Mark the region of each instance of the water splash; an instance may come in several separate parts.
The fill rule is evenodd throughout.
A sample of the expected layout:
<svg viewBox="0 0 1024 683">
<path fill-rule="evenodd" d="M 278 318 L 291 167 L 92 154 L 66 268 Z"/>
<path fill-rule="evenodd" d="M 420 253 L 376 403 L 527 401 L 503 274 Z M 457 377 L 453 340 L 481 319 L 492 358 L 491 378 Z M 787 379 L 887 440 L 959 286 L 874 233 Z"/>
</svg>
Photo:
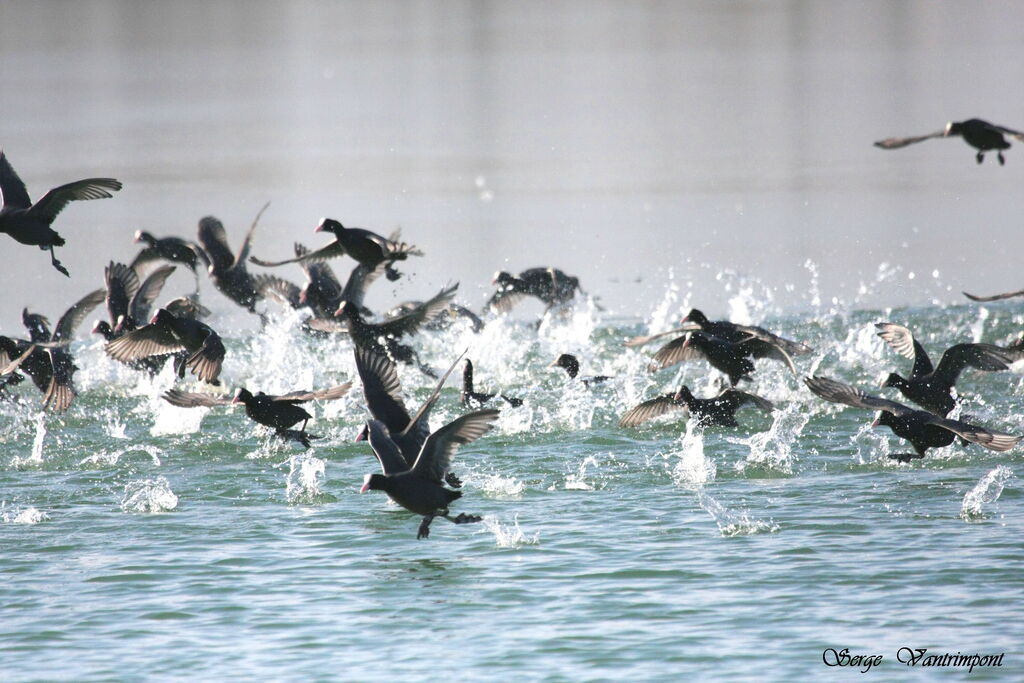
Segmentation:
<svg viewBox="0 0 1024 683">
<path fill-rule="evenodd" d="M 746 445 L 750 450 L 746 458 L 736 464 L 736 471 L 743 473 L 751 469 L 766 470 L 788 474 L 792 474 L 797 457 L 793 450 L 793 445 L 798 439 L 811 416 L 802 404 L 793 402 L 775 411 L 773 423 L 767 431 L 754 434 L 746 439 L 729 439 L 734 443 Z"/>
<path fill-rule="evenodd" d="M 153 436 L 179 435 L 196 433 L 200 430 L 203 418 L 210 412 L 210 408 L 178 408 L 161 400 L 155 410 L 155 421 L 149 433 Z"/>
<path fill-rule="evenodd" d="M 963 498 L 961 508 L 960 517 L 966 521 L 977 521 L 987 516 L 986 508 L 998 500 L 1006 484 L 1014 474 L 1006 465 L 999 465 L 982 477 L 979 481 Z"/>
<path fill-rule="evenodd" d="M 518 515 L 516 515 L 511 524 L 506 525 L 491 517 L 485 517 L 482 523 L 485 532 L 490 533 L 494 536 L 497 548 L 515 548 L 527 545 L 539 545 L 540 533 L 535 531 L 531 536 L 523 532 L 518 522 Z"/>
<path fill-rule="evenodd" d="M 119 463 L 121 457 L 128 453 L 141 452 L 150 456 L 153 465 L 159 467 L 161 463 L 160 455 L 165 451 L 153 446 L 134 446 L 126 449 L 114 451 L 103 451 L 84 458 L 79 462 L 79 466 L 86 467 L 106 467 L 113 466 Z"/>
<path fill-rule="evenodd" d="M 595 490 L 596 486 L 587 482 L 586 478 L 588 468 L 595 467 L 599 465 L 597 458 L 593 456 L 586 456 L 580 463 L 576 471 L 566 476 L 565 485 L 565 490 L 578 490 L 591 491 Z"/>
<path fill-rule="evenodd" d="M 695 421 L 689 420 L 687 424 L 685 433 L 680 436 L 679 440 L 680 448 L 672 454 L 668 454 L 677 456 L 676 462 L 671 472 L 672 480 L 677 486 L 699 490 L 708 483 L 714 481 L 717 471 L 714 461 L 704 453 L 704 440 L 703 429 L 699 427 Z"/>
<path fill-rule="evenodd" d="M 171 489 L 168 480 L 161 476 L 154 479 L 149 479 L 130 482 L 126 485 L 120 505 L 122 510 L 127 513 L 159 513 L 176 509 L 178 502 L 178 497 Z"/>
<path fill-rule="evenodd" d="M 524 482 L 513 477 L 505 477 L 498 475 L 488 475 L 480 482 L 480 488 L 484 493 L 496 498 L 515 499 L 521 498 L 527 487 Z"/>
<path fill-rule="evenodd" d="M 300 454 L 289 457 L 290 470 L 287 476 L 287 484 L 286 495 L 289 503 L 296 504 L 319 502 L 321 495 L 321 486 L 325 480 L 325 461 L 312 455 L 304 454 Z"/>
<path fill-rule="evenodd" d="M 8 511 L 6 501 L 0 503 L 0 522 L 27 525 L 33 525 L 45 521 L 50 518 L 48 514 L 31 506 L 24 508 L 16 507 Z"/>
<path fill-rule="evenodd" d="M 779 531 L 780 526 L 772 520 L 762 520 L 750 517 L 746 512 L 740 513 L 734 513 L 726 508 L 702 489 L 697 489 L 698 502 L 702 508 L 711 515 L 723 537 L 741 536 L 762 533 L 774 533 Z"/>
</svg>

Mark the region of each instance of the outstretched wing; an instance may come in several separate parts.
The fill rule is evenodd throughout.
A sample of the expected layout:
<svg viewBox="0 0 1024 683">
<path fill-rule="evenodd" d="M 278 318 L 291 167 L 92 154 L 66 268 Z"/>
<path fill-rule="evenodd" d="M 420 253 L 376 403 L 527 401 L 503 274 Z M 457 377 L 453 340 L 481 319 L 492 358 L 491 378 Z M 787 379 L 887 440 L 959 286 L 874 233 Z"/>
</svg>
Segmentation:
<svg viewBox="0 0 1024 683">
<path fill-rule="evenodd" d="M 249 257 L 249 255 L 256 228 L 261 217 L 271 203 L 268 201 L 259 211 L 253 221 L 241 245 L 238 253 L 232 263 L 232 267 L 236 267 L 240 265 L 244 265 Z"/>
<path fill-rule="evenodd" d="M 151 273 L 141 285 L 131 301 L 130 308 L 130 315 L 136 323 L 148 319 L 152 304 L 159 295 L 168 278 L 176 270 L 176 266 L 166 265 L 158 268 Z"/>
<path fill-rule="evenodd" d="M 0 193 L 2 193 L 3 206 L 25 209 L 31 208 L 31 201 L 24 184 L 8 161 L 4 152 L 0 149 Z"/>
<path fill-rule="evenodd" d="M 727 388 L 717 397 L 720 399 L 725 399 L 737 407 L 749 404 L 765 412 L 772 412 L 774 409 L 774 404 L 766 399 L 757 395 L 732 388 Z"/>
<path fill-rule="evenodd" d="M 116 325 L 122 316 L 127 317 L 130 313 L 130 302 L 139 289 L 139 277 L 133 269 L 123 264 L 111 261 L 104 270 L 106 289 L 105 299 L 109 317 L 111 324 Z"/>
<path fill-rule="evenodd" d="M 234 257 L 228 244 L 226 232 L 221 221 L 213 216 L 207 216 L 200 219 L 197 235 L 199 242 L 211 263 L 218 270 L 226 270 L 231 267 Z"/>
<path fill-rule="evenodd" d="M 185 408 L 198 407 L 215 407 L 219 406 L 232 405 L 233 396 L 188 392 L 173 389 L 163 393 L 163 398 L 172 405 Z"/>
<path fill-rule="evenodd" d="M 905 357 L 914 359 L 914 364 L 911 376 L 916 378 L 931 374 L 934 370 L 928 354 L 920 343 L 916 339 L 908 328 L 898 324 L 885 322 L 874 324 L 878 330 L 877 335 L 885 341 L 898 353 Z"/>
<path fill-rule="evenodd" d="M 120 190 L 123 186 L 118 180 L 106 178 L 91 178 L 77 181 L 52 189 L 29 209 L 29 215 L 44 217 L 48 222 L 52 222 L 70 201 L 79 200 L 89 200 L 112 197 L 111 192 Z"/>
<path fill-rule="evenodd" d="M 829 378 L 818 376 L 804 378 L 805 383 L 812 392 L 827 401 L 864 409 L 886 411 L 898 416 L 914 412 L 921 412 L 897 402 L 871 395 L 856 387 L 838 382 Z"/>
<path fill-rule="evenodd" d="M 297 391 L 274 397 L 274 401 L 301 402 L 306 402 L 316 400 L 334 400 L 339 399 L 346 395 L 351 387 L 351 382 L 345 382 L 343 384 L 320 390 L 304 391 Z"/>
<path fill-rule="evenodd" d="M 223 360 L 226 354 L 226 350 L 219 336 L 212 329 L 207 327 L 207 335 L 201 347 L 186 361 L 186 365 L 200 380 L 210 383 L 215 382 L 220 373 Z"/>
<path fill-rule="evenodd" d="M 1023 437 L 997 432 L 956 420 L 931 415 L 929 421 L 930 423 L 953 432 L 967 441 L 978 444 L 990 450 L 1000 452 L 1007 451 L 1019 442 Z"/>
<path fill-rule="evenodd" d="M 301 290 L 297 285 L 282 278 L 264 273 L 258 273 L 253 279 L 255 288 L 262 296 L 271 297 L 282 303 L 294 308 L 301 307 L 300 300 Z"/>
<path fill-rule="evenodd" d="M 1024 141 L 1024 133 L 1006 127 L 993 124 L 987 124 L 987 127 L 992 130 L 999 133 L 1010 136 L 1020 141 Z"/>
<path fill-rule="evenodd" d="M 165 355 L 185 350 L 184 346 L 166 325 L 148 324 L 124 335 L 108 343 L 105 347 L 106 353 L 117 361 L 128 362 L 152 356 Z"/>
<path fill-rule="evenodd" d="M 899 138 L 893 137 L 874 142 L 874 146 L 884 149 L 896 149 L 900 148 L 923 141 L 935 138 L 945 137 L 945 129 L 924 135 Z"/>
<path fill-rule="evenodd" d="M 434 432 L 426 440 L 411 470 L 419 476 L 440 483 L 450 467 L 451 460 L 459 446 L 473 442 L 492 429 L 500 411 L 496 409 L 486 409 L 464 415 Z"/>
<path fill-rule="evenodd" d="M 54 341 L 66 341 L 72 339 L 75 331 L 81 323 L 99 304 L 103 302 L 106 295 L 106 289 L 98 289 L 88 294 L 66 311 L 59 320 L 55 329 L 52 339 Z"/>
<path fill-rule="evenodd" d="M 651 365 L 655 369 L 662 369 L 687 360 L 702 359 L 707 357 L 697 345 L 690 343 L 690 335 L 688 334 L 671 341 L 660 348 L 653 357 L 655 363 Z"/>
<path fill-rule="evenodd" d="M 371 419 L 367 422 L 368 432 L 368 440 L 375 455 L 378 459 L 385 474 L 395 474 L 407 470 L 408 466 L 398 447 L 392 439 L 383 423 L 375 419 Z"/>
<path fill-rule="evenodd" d="M 988 302 L 1023 296 L 1024 296 L 1024 290 L 1020 290 L 987 296 L 979 296 L 970 294 L 966 292 L 962 292 L 966 297 L 974 301 L 981 302 Z"/>
<path fill-rule="evenodd" d="M 674 400 L 673 394 L 666 394 L 641 403 L 627 411 L 619 421 L 619 427 L 628 427 L 635 426 L 654 418 L 676 411 L 682 410 L 686 407 L 683 402 Z"/>
<path fill-rule="evenodd" d="M 392 320 L 381 323 L 378 327 L 381 335 L 397 337 L 407 334 L 415 333 L 425 324 L 433 320 L 441 314 L 452 301 L 459 284 L 455 283 L 443 289 L 435 296 L 409 312 Z"/>
<path fill-rule="evenodd" d="M 954 345 L 945 351 L 934 373 L 935 377 L 949 384 L 953 384 L 963 369 L 969 366 L 979 370 L 991 372 L 1005 370 L 1014 362 L 1016 355 L 995 345 L 967 343 Z"/>
<path fill-rule="evenodd" d="M 321 248 L 303 255 L 279 261 L 268 261 L 260 259 L 254 256 L 249 257 L 249 262 L 265 267 L 275 267 L 292 263 L 301 263 L 322 262 L 334 258 L 342 256 L 346 253 L 344 246 L 338 240 L 334 240 L 325 246 Z"/>
<path fill-rule="evenodd" d="M 402 390 L 395 363 L 385 356 L 356 344 L 354 351 L 356 367 L 363 384 L 364 395 L 371 414 L 386 425 L 388 429 L 397 433 L 407 428 L 410 423 L 410 417 L 402 397 Z"/>
</svg>

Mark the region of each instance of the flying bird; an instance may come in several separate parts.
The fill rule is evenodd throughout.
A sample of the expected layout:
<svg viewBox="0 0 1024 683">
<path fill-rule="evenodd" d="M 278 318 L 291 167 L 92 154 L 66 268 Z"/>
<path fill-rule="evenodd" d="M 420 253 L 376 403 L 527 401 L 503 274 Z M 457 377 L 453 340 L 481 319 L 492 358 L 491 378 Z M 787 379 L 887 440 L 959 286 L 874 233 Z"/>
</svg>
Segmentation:
<svg viewBox="0 0 1024 683">
<path fill-rule="evenodd" d="M 186 353 L 183 359 L 175 361 L 175 369 L 179 377 L 183 377 L 186 367 L 202 381 L 219 385 L 218 378 L 226 351 L 220 337 L 212 328 L 196 320 L 176 316 L 163 308 L 158 310 L 148 324 L 109 342 L 105 347 L 106 353 L 116 360 L 130 362 L 153 356 Z"/>
<path fill-rule="evenodd" d="M 643 402 L 627 411 L 620 420 L 619 426 L 624 427 L 636 426 L 651 419 L 676 411 L 683 411 L 691 418 L 704 425 L 735 427 L 739 425 L 735 417 L 737 410 L 744 406 L 749 405 L 769 413 L 775 408 L 771 402 L 759 396 L 728 387 L 712 398 L 696 398 L 687 386 L 683 385 L 677 392 L 665 394 Z"/>
<path fill-rule="evenodd" d="M 122 183 L 112 178 L 91 178 L 75 181 L 52 189 L 33 204 L 22 181 L 8 161 L 4 152 L 0 149 L 0 191 L 3 203 L 0 209 L 0 232 L 6 233 L 20 243 L 37 246 L 42 250 L 49 250 L 53 267 L 66 276 L 70 277 L 69 272 L 54 255 L 54 247 L 65 246 L 65 241 L 51 226 L 57 216 L 69 202 L 77 200 L 89 200 L 112 197 L 112 192 L 122 189 Z"/>
<path fill-rule="evenodd" d="M 997 150 L 997 159 L 1002 166 L 1005 162 L 1002 151 L 1011 147 L 1005 136 L 1009 136 L 1018 140 L 1024 140 L 1024 133 L 979 119 L 970 119 L 960 122 L 949 122 L 943 129 L 924 135 L 900 138 L 889 138 L 875 142 L 875 146 L 884 149 L 897 149 L 929 139 L 960 136 L 969 145 L 977 149 L 976 160 L 979 165 L 983 162 L 985 153 L 990 150 Z"/>
</svg>

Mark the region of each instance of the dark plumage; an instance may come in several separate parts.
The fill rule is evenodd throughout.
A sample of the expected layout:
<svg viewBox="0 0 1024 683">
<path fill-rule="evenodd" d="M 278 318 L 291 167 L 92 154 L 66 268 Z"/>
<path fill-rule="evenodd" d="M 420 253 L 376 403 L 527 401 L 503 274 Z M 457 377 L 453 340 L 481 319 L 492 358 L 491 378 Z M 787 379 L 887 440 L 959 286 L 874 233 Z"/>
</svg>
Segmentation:
<svg viewBox="0 0 1024 683">
<path fill-rule="evenodd" d="M 0 212 L 0 232 L 6 233 L 22 244 L 38 246 L 42 250 L 50 250 L 52 267 L 69 277 L 68 271 L 54 255 L 54 247 L 64 246 L 65 240 L 51 228 L 52 223 L 69 202 L 77 200 L 88 200 L 112 197 L 111 192 L 120 190 L 123 186 L 119 181 L 109 178 L 92 178 L 75 181 L 52 189 L 33 205 L 24 184 L 8 161 L 4 152 L 0 150 L 0 192 L 3 202 Z"/>
<path fill-rule="evenodd" d="M 444 487 L 443 482 L 455 452 L 459 446 L 473 442 L 492 429 L 499 413 L 496 409 L 486 409 L 462 416 L 428 435 L 411 469 L 381 420 L 371 419 L 367 424 L 370 444 L 382 467 L 383 474 L 367 474 L 360 492 L 364 493 L 368 490 L 382 490 L 395 502 L 410 511 L 423 516 L 417 535 L 417 539 L 428 538 L 430 525 L 434 517 L 441 516 L 457 524 L 482 521 L 480 517 L 461 514 L 455 517 L 449 517 L 449 505 L 463 494 L 459 491 L 453 491 Z"/>
<path fill-rule="evenodd" d="M 388 239 L 371 231 L 359 228 L 347 228 L 338 221 L 330 218 L 323 218 L 314 232 L 330 232 L 335 238 L 333 242 L 315 251 L 299 255 L 294 258 L 274 262 L 262 260 L 255 257 L 250 259 L 253 263 L 266 267 L 274 267 L 290 263 L 320 262 L 347 254 L 370 271 L 380 265 L 384 265 L 388 280 L 396 280 L 401 276 L 392 266 L 397 261 L 406 259 L 411 255 L 422 256 L 422 252 L 414 246 L 400 241 L 398 231 Z"/>
<path fill-rule="evenodd" d="M 985 151 L 997 150 L 997 157 L 1001 166 L 1005 161 L 1002 151 L 1011 146 L 1004 136 L 1010 136 L 1018 140 L 1024 140 L 1024 133 L 990 123 L 980 119 L 970 119 L 960 122 L 950 122 L 941 130 L 925 135 L 900 138 L 890 138 L 875 142 L 874 146 L 885 149 L 895 149 L 926 140 L 936 138 L 959 136 L 969 145 L 977 149 L 976 160 L 979 165 L 983 162 Z"/>
<path fill-rule="evenodd" d="M 170 237 L 158 238 L 146 231 L 138 230 L 135 234 L 134 242 L 147 244 L 136 256 L 129 266 L 138 272 L 149 264 L 156 261 L 167 261 L 183 265 L 190 269 L 196 278 L 196 284 L 198 289 L 198 271 L 200 267 L 208 268 L 210 264 L 205 252 L 199 245 L 187 240 L 176 237 Z"/>
<path fill-rule="evenodd" d="M 87 315 L 104 300 L 105 290 L 99 289 L 88 294 L 77 302 L 62 315 L 52 333 L 44 316 L 30 313 L 27 309 L 23 310 L 23 323 L 29 332 L 30 340 L 14 340 L 0 336 L 0 368 L 16 360 L 10 371 L 18 369 L 24 371 L 43 394 L 43 409 L 62 412 L 68 409 L 77 393 L 73 383 L 73 375 L 77 369 L 67 345 L 72 341 L 75 331 Z"/>
<path fill-rule="evenodd" d="M 880 386 L 896 388 L 908 399 L 938 415 L 945 416 L 957 405 L 951 393 L 962 370 L 969 367 L 988 372 L 1005 370 L 1017 360 L 1024 358 L 1024 350 L 1017 348 L 1003 348 L 988 344 L 956 344 L 945 351 L 937 367 L 933 367 L 927 353 L 908 328 L 894 323 L 877 323 L 878 335 L 903 356 L 914 359 L 914 364 L 909 379 L 895 373 L 890 373 Z"/>
<path fill-rule="evenodd" d="M 464 320 L 468 322 L 473 332 L 478 333 L 483 329 L 484 323 L 476 314 L 463 306 L 451 302 L 435 319 L 425 325 L 423 329 L 434 330 L 448 329 L 456 320 Z M 387 311 L 384 315 L 384 319 L 393 319 L 404 315 L 423 305 L 422 301 L 413 300 L 402 303 Z"/>
<path fill-rule="evenodd" d="M 897 402 L 870 395 L 860 389 L 828 378 L 815 376 L 811 378 L 805 378 L 805 382 L 812 392 L 825 400 L 858 408 L 880 411 L 872 426 L 884 425 L 890 427 L 896 435 L 910 442 L 915 450 L 915 454 L 893 454 L 888 457 L 904 462 L 925 457 L 926 449 L 943 447 L 952 444 L 957 436 L 991 450 L 1000 452 L 1008 450 L 1018 443 L 1022 437 L 996 432 L 960 421 L 948 419 L 926 411 L 914 409 Z"/>
<path fill-rule="evenodd" d="M 578 278 L 569 275 L 559 269 L 551 267 L 539 267 L 524 270 L 517 276 L 505 271 L 498 271 L 491 282 L 498 288 L 486 305 L 486 309 L 496 313 L 508 313 L 519 301 L 528 296 L 535 297 L 545 304 L 547 310 L 564 305 L 571 301 L 580 289 Z"/>
<path fill-rule="evenodd" d="M 124 362 L 134 361 L 152 356 L 167 355 L 183 351 L 188 354 L 182 361 L 176 362 L 175 368 L 179 377 L 183 377 L 186 366 L 201 380 L 216 385 L 225 353 L 225 348 L 219 336 L 214 330 L 205 324 L 192 319 L 177 317 L 165 309 L 159 309 L 148 324 L 124 335 L 107 344 L 105 348 L 108 355 L 117 360 Z"/>
<path fill-rule="evenodd" d="M 473 365 L 471 359 L 466 359 L 463 374 L 463 383 L 460 398 L 463 405 L 468 407 L 472 406 L 481 407 L 492 399 L 497 395 L 513 407 L 518 407 L 522 405 L 522 400 L 514 397 L 509 397 L 504 394 L 486 393 L 482 393 L 474 391 L 473 370 Z"/>
<path fill-rule="evenodd" d="M 676 393 L 662 395 L 644 402 L 632 408 L 624 414 L 619 423 L 622 427 L 636 426 L 646 421 L 673 411 L 682 410 L 691 418 L 705 425 L 734 427 L 739 426 L 735 418 L 736 411 L 746 405 L 751 405 L 765 412 L 771 412 L 774 408 L 772 403 L 759 396 L 728 387 L 713 398 L 695 398 L 687 386 L 683 385 Z"/>
<path fill-rule="evenodd" d="M 812 353 L 813 349 L 808 345 L 783 338 L 761 327 L 739 324 L 726 321 L 711 321 L 701 310 L 693 308 L 681 321 L 684 325 L 689 324 L 706 333 L 723 340 L 736 344 L 742 344 L 745 351 L 753 358 L 771 358 L 787 363 L 795 373 L 790 357 Z"/>
<path fill-rule="evenodd" d="M 988 302 L 1024 296 L 1024 290 L 1018 290 L 994 295 L 982 296 L 974 295 L 966 292 L 962 292 L 966 297 L 974 301 L 981 302 Z"/>
<path fill-rule="evenodd" d="M 579 377 L 580 365 L 577 357 L 571 354 L 563 353 L 551 363 L 547 367 L 559 367 L 564 369 L 570 379 L 580 381 L 588 388 L 593 385 L 600 384 L 612 379 L 612 377 L 603 375 Z"/>
<path fill-rule="evenodd" d="M 266 204 L 254 220 L 237 254 L 232 254 L 227 240 L 226 232 L 221 221 L 209 215 L 199 221 L 198 240 L 206 254 L 210 265 L 208 269 L 211 281 L 220 292 L 240 306 L 255 314 L 255 303 L 263 298 L 252 275 L 248 272 L 246 264 L 257 224 L 261 215 L 267 209 Z"/>
<path fill-rule="evenodd" d="M 728 376 L 731 384 L 735 385 L 742 379 L 750 379 L 749 374 L 756 370 L 754 365 L 747 357 L 750 351 L 744 347 L 749 341 L 738 344 L 726 341 L 701 331 L 693 331 L 664 345 L 654 356 L 654 362 L 650 367 L 651 371 L 669 367 L 685 360 L 700 359 L 705 360 L 714 367 Z"/>
<path fill-rule="evenodd" d="M 254 394 L 244 388 L 240 388 L 233 396 L 194 393 L 171 390 L 164 394 L 164 398 L 168 403 L 180 407 L 209 407 L 244 404 L 246 415 L 252 420 L 275 430 L 275 434 L 282 438 L 295 440 L 310 448 L 310 439 L 320 438 L 306 433 L 306 423 L 313 416 L 297 404 L 315 400 L 334 400 L 345 396 L 351 387 L 351 382 L 346 383 L 322 390 L 292 392 L 284 395 L 271 395 L 260 392 Z M 301 421 L 303 427 L 298 430 L 290 429 Z"/>
</svg>

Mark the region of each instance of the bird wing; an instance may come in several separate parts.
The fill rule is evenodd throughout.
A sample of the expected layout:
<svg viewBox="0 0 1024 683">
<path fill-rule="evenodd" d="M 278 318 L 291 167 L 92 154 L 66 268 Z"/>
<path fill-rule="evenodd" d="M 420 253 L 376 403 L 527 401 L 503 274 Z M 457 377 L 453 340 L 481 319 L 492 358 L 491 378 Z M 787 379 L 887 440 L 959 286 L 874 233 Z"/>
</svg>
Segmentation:
<svg viewBox="0 0 1024 683">
<path fill-rule="evenodd" d="M 1015 361 L 1015 356 L 999 347 L 988 344 L 957 344 L 946 350 L 934 372 L 934 376 L 951 385 L 955 382 L 963 369 L 969 366 L 982 371 L 999 371 L 1007 369 Z"/>
<path fill-rule="evenodd" d="M 157 355 L 165 355 L 185 350 L 185 347 L 167 326 L 158 324 L 148 324 L 124 335 L 108 343 L 105 347 L 106 353 L 117 361 L 126 362 Z"/>
<path fill-rule="evenodd" d="M 510 287 L 500 289 L 493 294 L 486 304 L 485 309 L 498 313 L 507 313 L 528 295 L 523 292 L 515 290 Z"/>
<path fill-rule="evenodd" d="M 660 348 L 655 354 L 653 358 L 655 362 L 652 366 L 658 369 L 662 369 L 686 360 L 705 359 L 707 355 L 697 346 L 690 343 L 690 333 L 671 341 Z"/>
<path fill-rule="evenodd" d="M 997 432 L 956 420 L 940 417 L 929 413 L 928 422 L 934 425 L 952 432 L 966 440 L 994 451 L 1001 452 L 1009 450 L 1024 437 Z"/>
<path fill-rule="evenodd" d="M 451 460 L 459 446 L 473 442 L 492 429 L 500 411 L 496 409 L 485 409 L 464 415 L 432 433 L 424 443 L 411 471 L 427 479 L 440 483 L 449 468 Z"/>
<path fill-rule="evenodd" d="M 738 407 L 748 404 L 752 405 L 765 412 L 772 412 L 774 409 L 774 404 L 766 399 L 757 395 L 732 388 L 727 388 L 720 394 L 718 398 L 724 398 Z"/>
<path fill-rule="evenodd" d="M 343 384 L 320 390 L 302 391 L 297 391 L 274 397 L 273 401 L 302 402 L 306 402 L 314 400 L 333 400 L 340 399 L 348 393 L 352 385 L 350 381 Z"/>
<path fill-rule="evenodd" d="M 381 335 L 397 337 L 407 334 L 415 333 L 420 327 L 436 318 L 444 311 L 454 298 L 459 282 L 443 289 L 435 296 L 409 312 L 392 320 L 381 323 L 378 327 Z"/>
<path fill-rule="evenodd" d="M 684 403 L 674 400 L 673 394 L 665 394 L 641 403 L 628 410 L 619 421 L 619 427 L 628 427 L 635 426 L 654 418 L 675 411 L 684 409 Z"/>
<path fill-rule="evenodd" d="M 176 266 L 166 265 L 153 271 L 143 282 L 133 297 L 130 304 L 130 314 L 133 319 L 137 323 L 148 319 L 152 304 L 159 295 L 168 278 L 176 270 Z"/>
<path fill-rule="evenodd" d="M 408 470 L 408 465 L 397 446 L 390 436 L 385 426 L 380 420 L 371 419 L 367 422 L 368 432 L 368 438 L 370 445 L 381 465 L 384 474 L 394 474 Z"/>
<path fill-rule="evenodd" d="M 130 302 L 139 289 L 139 281 L 138 276 L 134 270 L 128 266 L 111 261 L 104 271 L 106 290 L 105 299 L 109 318 L 112 324 L 116 326 L 121 317 L 130 315 Z"/>
<path fill-rule="evenodd" d="M 0 193 L 2 193 L 3 206 L 25 209 L 31 208 L 31 201 L 24 184 L 8 161 L 4 152 L 0 149 Z"/>
<path fill-rule="evenodd" d="M 938 138 L 945 137 L 945 129 L 924 135 L 899 138 L 893 137 L 874 142 L 874 146 L 884 149 L 896 149 L 933 138 Z"/>
<path fill-rule="evenodd" d="M 356 367 L 363 384 L 363 393 L 371 414 L 386 425 L 388 429 L 397 433 L 407 428 L 411 423 L 410 417 L 402 396 L 402 390 L 395 363 L 385 356 L 356 344 L 354 351 Z"/>
<path fill-rule="evenodd" d="M 326 318 L 313 317 L 305 319 L 304 323 L 305 327 L 313 331 L 336 334 L 348 334 L 348 327 L 346 322 L 337 318 Z"/>
<path fill-rule="evenodd" d="M 921 344 L 916 339 L 908 328 L 898 324 L 885 322 L 874 324 L 878 330 L 877 335 L 889 344 L 896 352 L 905 357 L 914 359 L 914 364 L 911 374 L 915 379 L 933 373 L 933 366 L 927 353 Z"/>
<path fill-rule="evenodd" d="M 775 343 L 770 339 L 761 338 L 760 336 L 751 336 L 735 344 L 754 358 L 771 358 L 785 363 L 793 374 L 797 372 L 791 356 L 783 347 Z"/>
<path fill-rule="evenodd" d="M 986 127 L 996 132 L 1016 138 L 1017 140 L 1024 141 L 1024 133 L 999 125 L 988 123 Z"/>
<path fill-rule="evenodd" d="M 212 329 L 207 327 L 207 335 L 202 345 L 186 362 L 186 366 L 201 380 L 205 382 L 214 382 L 219 375 L 226 350 L 219 336 Z"/>
<path fill-rule="evenodd" d="M 732 324 L 735 330 L 744 334 L 752 336 L 769 343 L 781 349 L 788 355 L 805 355 L 813 352 L 813 348 L 806 344 L 792 340 L 787 339 L 773 333 L 761 327 L 736 324 Z"/>
<path fill-rule="evenodd" d="M 232 405 L 233 396 L 188 392 L 173 389 L 163 393 L 163 398 L 172 405 L 185 408 L 198 407 L 214 407 L 219 406 Z"/>
<path fill-rule="evenodd" d="M 279 261 L 268 261 L 260 259 L 254 256 L 249 257 L 249 262 L 265 267 L 275 267 L 292 263 L 298 263 L 321 262 L 344 255 L 346 251 L 344 247 L 338 240 L 335 240 L 321 248 L 303 255 Z"/>
<path fill-rule="evenodd" d="M 211 264 L 218 270 L 227 270 L 233 262 L 234 257 L 229 246 L 225 229 L 221 221 L 213 216 L 206 216 L 200 220 L 197 234 L 199 242 L 206 254 Z"/>
<path fill-rule="evenodd" d="M 871 395 L 856 387 L 838 382 L 829 378 L 817 376 L 804 379 L 805 383 L 812 392 L 827 401 L 864 409 L 886 411 L 898 416 L 905 415 L 912 412 L 921 412 L 897 402 Z"/>
<path fill-rule="evenodd" d="M 661 338 L 690 331 L 700 330 L 700 326 L 693 324 L 689 324 L 681 327 L 672 329 L 664 332 L 648 335 L 635 336 L 625 341 L 623 346 L 630 347 L 641 346 Z"/>
<path fill-rule="evenodd" d="M 194 294 L 187 296 L 179 297 L 164 304 L 163 308 L 178 318 L 195 319 L 207 317 L 211 314 L 210 310 L 204 307 L 198 300 L 198 296 Z M 145 317 L 139 319 L 144 321 Z"/>
<path fill-rule="evenodd" d="M 300 301 L 301 289 L 293 283 L 276 276 L 264 273 L 260 273 L 253 277 L 255 290 L 263 296 L 271 297 L 286 305 L 296 308 L 300 307 Z"/>
<path fill-rule="evenodd" d="M 5 376 L 15 372 L 22 364 L 37 348 L 37 344 L 29 344 L 23 352 L 19 354 L 18 351 L 19 347 L 12 339 L 0 335 L 0 363 L 3 367 L 0 370 L 0 376 Z"/>
<path fill-rule="evenodd" d="M 361 264 L 356 266 L 351 272 L 341 293 L 340 299 L 350 302 L 358 308 L 362 308 L 367 288 L 385 272 L 388 264 L 383 261 L 371 270 Z"/>
<path fill-rule="evenodd" d="M 452 364 L 439 380 L 431 394 L 412 418 L 409 423 L 401 432 L 402 436 L 415 429 L 424 440 L 429 434 L 429 429 L 428 424 L 429 414 L 440 395 L 441 390 L 448 378 L 454 370 L 457 365 L 468 351 L 467 347 Z"/>
<path fill-rule="evenodd" d="M 75 331 L 85 317 L 103 301 L 106 295 L 106 289 L 97 289 L 83 297 L 65 312 L 58 321 L 52 337 L 52 341 L 70 341 L 73 337 Z"/>
<path fill-rule="evenodd" d="M 29 215 L 43 217 L 51 223 L 70 201 L 77 200 L 88 200 L 113 197 L 110 192 L 120 190 L 123 186 L 118 180 L 106 178 L 91 178 L 77 181 L 60 186 L 49 191 L 29 209 Z"/>
<path fill-rule="evenodd" d="M 57 349 L 47 351 L 52 370 L 49 383 L 43 395 L 43 410 L 62 413 L 68 409 L 77 393 L 72 382 L 72 377 L 75 367 L 71 356 L 66 351 Z"/>
<path fill-rule="evenodd" d="M 1024 290 L 1018 290 L 1020 291 L 1015 291 L 986 296 L 979 296 L 970 294 L 966 292 L 962 292 L 966 297 L 974 301 L 981 302 L 988 302 L 1023 296 L 1024 296 Z"/>
<path fill-rule="evenodd" d="M 256 228 L 261 217 L 271 203 L 268 201 L 259 211 L 253 221 L 241 245 L 238 253 L 232 262 L 231 267 L 244 266 L 249 257 L 249 255 Z"/>
</svg>

